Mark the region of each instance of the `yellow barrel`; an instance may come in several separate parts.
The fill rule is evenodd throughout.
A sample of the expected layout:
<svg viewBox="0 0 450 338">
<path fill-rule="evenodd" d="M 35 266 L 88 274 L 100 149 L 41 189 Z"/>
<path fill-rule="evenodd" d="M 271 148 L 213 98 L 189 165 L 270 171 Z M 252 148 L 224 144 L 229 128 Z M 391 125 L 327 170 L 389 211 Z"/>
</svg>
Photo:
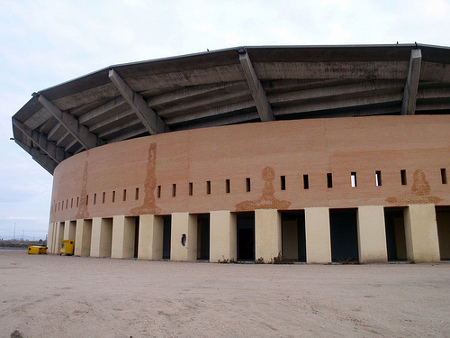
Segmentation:
<svg viewBox="0 0 450 338">
<path fill-rule="evenodd" d="M 60 250 L 60 255 L 64 254 L 67 255 L 73 255 L 74 251 L 74 241 L 70 240 L 63 240 L 61 241 Z"/>
<path fill-rule="evenodd" d="M 40 247 L 38 246 L 28 246 L 28 254 L 39 254 L 40 252 Z"/>
</svg>

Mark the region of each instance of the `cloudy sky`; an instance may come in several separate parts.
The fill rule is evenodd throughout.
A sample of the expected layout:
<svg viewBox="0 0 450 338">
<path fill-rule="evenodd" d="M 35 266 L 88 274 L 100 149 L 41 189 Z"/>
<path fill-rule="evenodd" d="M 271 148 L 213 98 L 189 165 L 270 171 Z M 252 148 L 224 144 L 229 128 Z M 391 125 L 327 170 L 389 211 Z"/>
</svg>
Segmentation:
<svg viewBox="0 0 450 338">
<path fill-rule="evenodd" d="M 195 0 L 181 1 L 109 0 L 105 1 L 87 0 L 70 1 L 58 0 L 0 0 L 0 238 L 11 238 L 15 231 L 16 237 L 45 238 L 47 231 L 51 194 L 52 176 L 32 160 L 30 156 L 10 139 L 12 135 L 11 117 L 30 99 L 32 93 L 111 65 L 240 46 L 271 45 L 312 45 L 367 44 L 421 43 L 445 46 L 450 46 L 450 0 L 336 0 L 239 0 Z"/>
</svg>

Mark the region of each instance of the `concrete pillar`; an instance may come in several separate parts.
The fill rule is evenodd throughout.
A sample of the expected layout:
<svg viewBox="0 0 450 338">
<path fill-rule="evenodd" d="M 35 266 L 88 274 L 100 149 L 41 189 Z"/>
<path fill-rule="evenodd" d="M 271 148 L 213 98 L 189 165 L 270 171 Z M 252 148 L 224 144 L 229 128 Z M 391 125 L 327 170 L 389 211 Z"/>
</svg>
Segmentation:
<svg viewBox="0 0 450 338">
<path fill-rule="evenodd" d="M 112 239 L 112 219 L 110 218 L 106 219 L 98 217 L 92 219 L 92 233 L 91 244 L 90 257 L 111 257 Z"/>
<path fill-rule="evenodd" d="M 226 260 L 237 260 L 237 230 L 236 215 L 226 210 L 222 211 L 211 211 L 210 216 L 210 262 L 216 262 Z"/>
<path fill-rule="evenodd" d="M 186 213 L 172 213 L 171 248 L 171 260 L 176 261 L 192 261 L 197 259 L 197 216 Z M 184 246 L 182 242 L 183 234 L 185 238 Z"/>
<path fill-rule="evenodd" d="M 421 262 L 439 262 L 440 260 L 439 244 L 437 231 L 436 212 L 434 204 L 423 204 L 419 205 L 410 205 L 404 209 L 405 231 L 407 254 L 408 260 L 418 263 Z"/>
<path fill-rule="evenodd" d="M 386 238 L 384 214 L 384 206 L 360 206 L 358 209 L 358 213 L 357 224 L 359 260 L 362 263 L 387 262 L 387 253 Z"/>
<path fill-rule="evenodd" d="M 139 234 L 138 255 L 138 259 L 158 260 L 162 259 L 163 255 L 163 243 L 164 225 L 164 221 L 162 217 L 149 214 L 150 215 L 141 215 L 139 218 Z"/>
<path fill-rule="evenodd" d="M 255 260 L 262 258 L 264 262 L 272 262 L 274 258 L 281 254 L 282 248 L 281 223 L 281 215 L 277 209 L 255 209 Z"/>
<path fill-rule="evenodd" d="M 329 207 L 314 207 L 305 209 L 305 222 L 306 244 L 306 249 L 307 263 L 331 263 L 331 249 L 330 232 Z"/>
<path fill-rule="evenodd" d="M 89 256 L 90 254 L 91 243 L 92 227 L 92 220 L 77 219 L 76 224 L 76 234 L 75 243 L 74 256 Z"/>
<path fill-rule="evenodd" d="M 65 223 L 63 222 L 58 222 L 57 225 L 57 233 L 55 245 L 55 253 L 58 254 L 60 253 L 60 248 L 61 242 L 64 238 L 65 227 Z"/>
<path fill-rule="evenodd" d="M 53 253 L 52 243 L 53 241 L 53 222 L 49 223 L 49 225 L 47 239 L 47 252 L 49 253 Z"/>
<path fill-rule="evenodd" d="M 112 241 L 111 258 L 134 258 L 135 233 L 135 217 L 126 217 L 122 215 L 118 215 L 113 217 L 112 237 Z"/>
<path fill-rule="evenodd" d="M 63 240 L 70 240 L 75 241 L 76 233 L 75 235 L 76 229 L 76 222 L 74 221 L 67 220 L 66 222 L 65 220 L 64 233 Z"/>
</svg>

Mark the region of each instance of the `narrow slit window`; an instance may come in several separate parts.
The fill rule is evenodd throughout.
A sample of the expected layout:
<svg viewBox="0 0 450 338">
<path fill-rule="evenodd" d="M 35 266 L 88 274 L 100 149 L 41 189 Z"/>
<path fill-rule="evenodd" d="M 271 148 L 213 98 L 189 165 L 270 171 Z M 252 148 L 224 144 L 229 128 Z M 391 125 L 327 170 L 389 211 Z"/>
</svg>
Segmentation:
<svg viewBox="0 0 450 338">
<path fill-rule="evenodd" d="M 58 212 L 60 209 L 60 202 L 58 202 Z"/>
<path fill-rule="evenodd" d="M 376 186 L 382 186 L 381 171 L 376 171 L 375 174 L 375 180 Z"/>
<path fill-rule="evenodd" d="M 303 175 L 303 181 L 304 189 L 309 189 L 309 177 L 306 173 L 306 175 Z"/>
<path fill-rule="evenodd" d="M 76 206 L 77 207 L 79 207 L 79 197 L 77 197 Z"/>
<path fill-rule="evenodd" d="M 211 181 L 207 181 L 206 184 L 206 192 L 207 194 L 211 194 Z"/>
<path fill-rule="evenodd" d="M 73 198 L 71 198 L 71 208 L 73 208 Z"/>
<path fill-rule="evenodd" d="M 357 183 L 356 172 L 351 172 L 351 187 L 357 187 Z"/>
<path fill-rule="evenodd" d="M 103 193 L 102 200 L 103 205 L 105 203 L 105 199 L 106 195 L 104 191 Z"/>
<path fill-rule="evenodd" d="M 159 185 L 157 189 L 157 198 L 160 198 L 161 196 L 161 186 Z"/>
<path fill-rule="evenodd" d="M 95 206 L 96 202 L 96 194 L 94 194 L 94 198 L 93 203 Z"/>
<path fill-rule="evenodd" d="M 447 184 L 447 177 L 446 170 L 445 168 L 441 168 L 441 178 L 442 184 Z"/>
<path fill-rule="evenodd" d="M 189 196 L 192 196 L 193 194 L 193 184 L 191 181 L 189 184 Z"/>
<path fill-rule="evenodd" d="M 285 176 L 280 176 L 281 190 L 286 190 L 286 183 Z"/>
<path fill-rule="evenodd" d="M 230 193 L 230 179 L 226 179 L 226 193 Z"/>
<path fill-rule="evenodd" d="M 246 191 L 249 192 L 251 191 L 251 185 L 250 178 L 246 178 Z"/>
<path fill-rule="evenodd" d="M 112 202 L 115 202 L 115 191 L 113 191 L 112 194 Z"/>
<path fill-rule="evenodd" d="M 66 201 L 66 209 L 68 209 L 68 198 Z"/>
<path fill-rule="evenodd" d="M 135 200 L 138 200 L 139 198 L 139 188 L 136 188 L 135 191 Z"/>
<path fill-rule="evenodd" d="M 123 191 L 123 201 L 126 201 L 127 197 L 127 191 L 125 188 Z"/>
<path fill-rule="evenodd" d="M 172 196 L 175 197 L 176 195 L 176 184 L 173 184 L 172 189 Z"/>
<path fill-rule="evenodd" d="M 327 186 L 328 188 L 332 188 L 333 186 L 332 177 L 332 173 L 327 173 Z"/>
<path fill-rule="evenodd" d="M 89 195 L 86 195 L 86 205 L 88 205 Z"/>
<path fill-rule="evenodd" d="M 407 181 L 406 170 L 402 170 L 400 171 L 401 177 L 401 184 L 403 185 L 407 185 Z"/>
</svg>

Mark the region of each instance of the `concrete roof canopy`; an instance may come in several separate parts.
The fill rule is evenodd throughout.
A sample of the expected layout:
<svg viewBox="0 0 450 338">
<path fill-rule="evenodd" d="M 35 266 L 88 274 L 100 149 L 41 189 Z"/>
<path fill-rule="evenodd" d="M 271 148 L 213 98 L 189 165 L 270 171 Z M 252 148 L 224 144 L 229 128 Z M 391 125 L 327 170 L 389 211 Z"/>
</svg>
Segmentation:
<svg viewBox="0 0 450 338">
<path fill-rule="evenodd" d="M 51 174 L 61 161 L 82 151 L 105 144 L 153 134 L 189 129 L 252 122 L 309 118 L 412 114 L 450 114 L 450 48 L 418 44 L 394 45 L 239 47 L 190 55 L 111 66 L 36 93 L 12 118 L 14 140 Z"/>
</svg>

